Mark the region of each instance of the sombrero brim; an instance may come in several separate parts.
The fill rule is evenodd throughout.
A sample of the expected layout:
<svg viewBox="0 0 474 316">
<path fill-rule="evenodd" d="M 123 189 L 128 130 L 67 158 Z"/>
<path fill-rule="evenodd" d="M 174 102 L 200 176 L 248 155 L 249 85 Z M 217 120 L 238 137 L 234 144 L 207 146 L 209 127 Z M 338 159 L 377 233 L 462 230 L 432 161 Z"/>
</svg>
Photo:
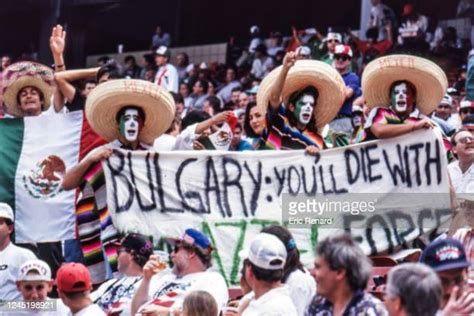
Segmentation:
<svg viewBox="0 0 474 316">
<path fill-rule="evenodd" d="M 388 107 L 390 103 L 390 87 L 392 83 L 400 80 L 404 80 L 408 81 L 414 85 L 416 89 L 416 106 L 423 114 L 428 115 L 434 111 L 441 101 L 446 91 L 448 84 L 446 76 L 443 70 L 433 62 L 424 58 L 408 55 L 390 55 L 373 60 L 365 68 L 362 77 L 362 91 L 369 107 Z"/>
<path fill-rule="evenodd" d="M 295 64 L 289 71 L 286 78 L 282 93 L 283 103 L 287 105 L 289 96 L 296 91 L 303 89 L 308 86 L 313 86 L 318 90 L 319 94 L 313 113 L 315 118 L 317 130 L 320 130 L 328 123 L 333 120 L 339 111 L 344 101 L 344 90 L 345 84 L 340 74 L 331 66 L 323 62 L 314 60 L 298 60 Z M 257 105 L 262 113 L 266 113 L 269 102 L 271 90 L 275 82 L 282 69 L 281 65 L 269 73 L 263 80 L 260 85 L 257 95 Z"/>
<path fill-rule="evenodd" d="M 147 144 L 153 144 L 154 140 L 166 131 L 173 121 L 175 114 L 175 105 L 174 100 L 171 94 L 155 84 L 144 80 L 122 79 L 117 80 L 112 80 L 101 84 L 94 89 L 89 95 L 86 102 L 86 117 L 91 126 L 96 133 L 108 141 L 113 141 L 120 137 L 118 122 L 116 120 L 116 116 L 122 107 L 127 105 L 140 107 L 144 111 L 146 116 L 143 128 L 139 136 L 140 141 Z"/>
<path fill-rule="evenodd" d="M 15 80 L 6 87 L 4 92 L 3 101 L 5 105 L 7 112 L 12 115 L 16 117 L 22 117 L 25 115 L 22 111 L 18 102 L 17 96 L 21 89 L 25 87 L 31 86 L 37 88 L 43 94 L 44 100 L 43 111 L 47 111 L 51 104 L 51 99 L 53 92 L 53 87 L 44 81 L 38 76 L 22 76 Z"/>
</svg>

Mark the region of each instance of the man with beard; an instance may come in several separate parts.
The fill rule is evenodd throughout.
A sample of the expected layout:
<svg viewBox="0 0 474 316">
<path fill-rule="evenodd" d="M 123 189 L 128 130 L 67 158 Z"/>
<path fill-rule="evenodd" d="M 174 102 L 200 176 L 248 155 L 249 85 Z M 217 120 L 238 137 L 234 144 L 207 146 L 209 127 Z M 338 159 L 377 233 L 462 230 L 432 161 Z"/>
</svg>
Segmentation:
<svg viewBox="0 0 474 316">
<path fill-rule="evenodd" d="M 201 232 L 195 229 L 190 228 L 185 230 L 184 236 L 178 239 L 167 239 L 168 243 L 175 246 L 171 255 L 171 259 L 174 265 L 172 271 L 162 271 L 162 262 L 153 254 L 143 268 L 143 279 L 132 301 L 132 315 L 138 313 L 151 313 L 155 315 L 172 315 L 176 309 L 180 309 L 186 296 L 193 291 L 205 291 L 211 294 L 216 301 L 219 309 L 223 307 L 227 302 L 228 298 L 228 290 L 224 279 L 219 273 L 208 271 L 212 264 L 211 261 L 213 248 L 208 237 Z"/>
</svg>

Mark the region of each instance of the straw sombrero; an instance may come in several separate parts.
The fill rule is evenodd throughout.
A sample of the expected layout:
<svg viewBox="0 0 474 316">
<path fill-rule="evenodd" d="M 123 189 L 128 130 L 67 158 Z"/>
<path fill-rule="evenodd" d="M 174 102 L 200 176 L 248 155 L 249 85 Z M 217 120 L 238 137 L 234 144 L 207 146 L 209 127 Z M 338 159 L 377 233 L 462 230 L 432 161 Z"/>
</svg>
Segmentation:
<svg viewBox="0 0 474 316">
<path fill-rule="evenodd" d="M 30 86 L 37 88 L 43 94 L 44 100 L 43 111 L 46 111 L 50 107 L 52 94 L 54 89 L 54 73 L 52 69 L 42 64 L 31 62 L 17 62 L 9 66 L 4 70 L 2 78 L 3 80 L 2 84 L 3 100 L 8 113 L 16 117 L 23 117 L 24 115 L 20 108 L 17 98 L 18 93 L 22 88 Z"/>
<path fill-rule="evenodd" d="M 105 82 L 99 85 L 91 92 L 87 98 L 85 109 L 87 119 L 94 131 L 103 138 L 109 141 L 117 140 L 120 135 L 119 130 L 119 126 L 116 120 L 117 113 L 125 106 L 136 106 L 142 108 L 146 116 L 143 129 L 139 135 L 139 140 L 144 143 L 148 144 L 152 144 L 156 138 L 166 131 L 170 126 L 175 115 L 175 105 L 174 100 L 171 94 L 157 85 L 148 81 L 131 79 L 119 79 Z"/>
<path fill-rule="evenodd" d="M 319 94 L 314 111 L 317 128 L 320 130 L 336 116 L 344 101 L 344 90 L 345 84 L 340 74 L 331 66 L 323 62 L 314 60 L 298 60 L 295 64 L 289 71 L 282 92 L 283 102 L 286 106 L 289 96 L 294 92 L 303 89 L 308 86 L 313 86 L 318 90 Z M 263 80 L 260 85 L 257 95 L 257 104 L 262 113 L 266 113 L 269 102 L 271 90 L 283 66 L 279 66 L 269 73 Z"/>
<path fill-rule="evenodd" d="M 405 80 L 410 82 L 416 87 L 416 106 L 423 114 L 428 115 L 436 109 L 445 94 L 448 85 L 446 76 L 443 70 L 433 62 L 424 58 L 408 55 L 390 55 L 373 60 L 366 66 L 362 75 L 362 91 L 369 107 L 374 107 L 378 106 L 387 107 L 390 103 L 390 87 L 393 82 L 401 80 Z"/>
</svg>

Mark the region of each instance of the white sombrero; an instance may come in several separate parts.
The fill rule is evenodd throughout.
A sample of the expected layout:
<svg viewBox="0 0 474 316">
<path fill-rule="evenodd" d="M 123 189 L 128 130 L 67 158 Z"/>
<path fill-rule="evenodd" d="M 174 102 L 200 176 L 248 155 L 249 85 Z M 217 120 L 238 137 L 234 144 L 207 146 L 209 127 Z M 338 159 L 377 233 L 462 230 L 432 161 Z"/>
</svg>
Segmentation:
<svg viewBox="0 0 474 316">
<path fill-rule="evenodd" d="M 320 130 L 336 116 L 340 109 L 345 99 L 344 92 L 345 84 L 340 74 L 331 66 L 323 62 L 314 60 L 298 60 L 292 68 L 288 72 L 282 92 L 283 102 L 286 105 L 291 94 L 308 86 L 312 86 L 316 88 L 319 94 L 314 111 L 317 128 Z M 260 85 L 257 95 L 257 105 L 262 112 L 266 113 L 269 102 L 271 90 L 283 66 L 279 66 L 269 73 L 263 80 Z"/>
<path fill-rule="evenodd" d="M 374 107 L 378 106 L 385 107 L 389 106 L 390 102 L 390 87 L 394 82 L 402 80 L 408 81 L 416 87 L 416 106 L 423 114 L 428 115 L 436 109 L 445 94 L 448 84 L 446 76 L 443 70 L 433 62 L 424 58 L 408 55 L 391 55 L 375 59 L 366 66 L 362 75 L 362 91 L 369 107 Z"/>
<path fill-rule="evenodd" d="M 91 92 L 87 98 L 85 109 L 87 119 L 94 131 L 103 138 L 109 141 L 117 140 L 120 136 L 119 129 L 119 125 L 116 119 L 117 113 L 125 106 L 136 106 L 142 109 L 146 116 L 143 128 L 139 135 L 139 140 L 147 144 L 152 144 L 154 140 L 168 129 L 172 122 L 175 115 L 175 105 L 174 100 L 171 94 L 155 84 L 144 80 L 126 79 L 120 79 L 106 82 L 99 85 Z"/>
<path fill-rule="evenodd" d="M 9 66 L 4 70 L 2 78 L 3 80 L 2 84 L 3 100 L 8 113 L 16 117 L 23 117 L 24 115 L 20 107 L 17 96 L 21 89 L 29 86 L 37 88 L 43 95 L 44 101 L 42 111 L 45 111 L 49 109 L 51 103 L 51 99 L 54 89 L 54 73 L 52 69 L 42 64 L 31 62 L 18 62 Z"/>
</svg>

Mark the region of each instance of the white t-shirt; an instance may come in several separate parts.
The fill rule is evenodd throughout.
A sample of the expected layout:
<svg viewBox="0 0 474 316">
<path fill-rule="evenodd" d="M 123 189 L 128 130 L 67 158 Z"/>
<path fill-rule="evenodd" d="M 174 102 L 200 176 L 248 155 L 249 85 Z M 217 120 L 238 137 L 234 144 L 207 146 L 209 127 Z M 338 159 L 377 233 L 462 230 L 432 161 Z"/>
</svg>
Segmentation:
<svg viewBox="0 0 474 316">
<path fill-rule="evenodd" d="M 185 297 L 192 291 L 205 291 L 211 294 L 216 301 L 219 309 L 225 306 L 228 300 L 228 290 L 224 279 L 219 273 L 211 271 L 207 271 L 188 274 L 179 278 L 173 273 L 168 270 L 153 277 L 150 282 L 149 295 L 150 301 L 144 304 L 142 307 L 151 304 L 161 305 L 169 307 L 172 306 L 176 309 L 181 308 Z"/>
<path fill-rule="evenodd" d="M 122 310 L 121 315 L 131 315 L 131 301 L 142 280 L 142 276 L 128 276 L 118 279 L 112 279 L 104 283 L 95 291 L 90 295 L 91 299 L 104 311 L 109 311 L 116 310 L 114 311 Z"/>
<path fill-rule="evenodd" d="M 163 134 L 154 140 L 153 149 L 154 150 L 158 152 L 163 151 L 172 151 L 176 143 L 176 137 L 173 136 L 169 134 Z"/>
<path fill-rule="evenodd" d="M 307 308 L 316 292 L 316 283 L 314 279 L 307 270 L 304 272 L 299 269 L 297 269 L 290 274 L 285 283 L 288 288 L 290 296 L 296 308 L 298 316 L 304 315 Z"/>
<path fill-rule="evenodd" d="M 0 316 L 24 316 L 28 315 L 41 316 L 66 316 L 70 314 L 70 312 L 69 308 L 65 306 L 61 299 L 56 299 L 46 298 L 46 301 L 55 301 L 56 306 L 55 310 L 48 311 L 49 307 L 44 309 L 43 311 L 39 310 L 31 310 L 19 311 L 21 310 L 16 311 L 0 312 Z"/>
<path fill-rule="evenodd" d="M 77 316 L 107 316 L 97 304 L 92 304 L 90 305 L 76 313 L 71 313 L 68 315 Z"/>
<path fill-rule="evenodd" d="M 155 83 L 162 87 L 166 90 L 170 92 L 178 93 L 179 77 L 177 69 L 172 65 L 170 64 L 166 64 L 162 66 L 161 65 L 156 75 L 155 79 Z"/>
<path fill-rule="evenodd" d="M 10 242 L 10 244 L 2 251 L 0 251 L 0 302 L 3 300 L 19 300 L 22 298 L 21 293 L 17 290 L 16 283 L 20 266 L 28 260 L 37 259 L 33 252 L 27 249 L 19 247 Z"/>
<path fill-rule="evenodd" d="M 187 127 L 183 130 L 181 132 L 176 138 L 175 143 L 173 150 L 193 150 L 193 143 L 196 138 L 200 136 L 199 135 L 195 133 L 198 123 L 193 124 Z"/>
<path fill-rule="evenodd" d="M 450 177 L 456 193 L 474 193 L 474 164 L 472 164 L 467 171 L 463 173 L 459 165 L 459 161 L 454 161 L 448 165 L 448 169 Z"/>
<path fill-rule="evenodd" d="M 257 299 L 253 298 L 243 312 L 241 316 L 298 316 L 297 312 L 289 293 L 288 289 L 285 285 L 280 287 L 276 288 L 269 291 Z"/>
</svg>

